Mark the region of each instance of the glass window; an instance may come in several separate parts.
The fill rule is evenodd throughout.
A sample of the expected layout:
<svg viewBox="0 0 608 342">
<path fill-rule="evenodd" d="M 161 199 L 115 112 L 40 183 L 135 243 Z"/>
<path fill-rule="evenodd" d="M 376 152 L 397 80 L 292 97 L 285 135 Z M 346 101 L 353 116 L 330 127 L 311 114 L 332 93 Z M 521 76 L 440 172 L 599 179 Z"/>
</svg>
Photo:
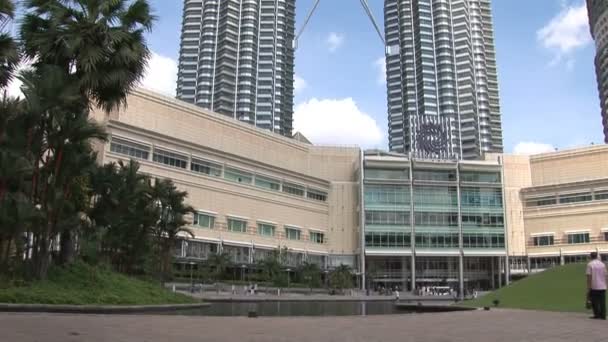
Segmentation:
<svg viewBox="0 0 608 342">
<path fill-rule="evenodd" d="M 482 172 L 466 171 L 462 171 L 461 174 L 461 180 L 465 182 L 491 183 L 501 183 L 501 178 L 499 172 Z"/>
<path fill-rule="evenodd" d="M 367 232 L 365 235 L 366 247 L 386 247 L 390 248 L 403 247 L 411 247 L 411 237 L 410 233 L 398 232 Z"/>
<path fill-rule="evenodd" d="M 323 201 L 323 202 L 327 200 L 327 193 L 323 191 L 318 190 L 308 189 L 307 194 L 307 198 L 319 201 Z"/>
<path fill-rule="evenodd" d="M 365 185 L 365 205 L 405 205 L 409 204 L 410 194 L 408 186 L 390 185 Z"/>
<path fill-rule="evenodd" d="M 258 223 L 258 233 L 259 235 L 268 236 L 275 236 L 275 226 L 271 224 L 262 223 Z"/>
<path fill-rule="evenodd" d="M 502 208 L 502 189 L 478 188 L 467 188 L 463 187 L 461 190 L 461 204 L 463 208 L 479 208 L 483 207 L 496 208 Z"/>
<path fill-rule="evenodd" d="M 463 234 L 463 248 L 475 248 L 479 249 L 488 248 L 505 248 L 505 241 L 504 234 Z"/>
<path fill-rule="evenodd" d="M 199 227 L 212 229 L 214 228 L 215 218 L 214 216 L 202 213 L 195 213 L 193 223 L 194 225 Z"/>
<path fill-rule="evenodd" d="M 532 199 L 528 199 L 526 202 L 526 207 L 545 206 L 553 205 L 557 204 L 557 200 L 556 196 L 549 196 L 545 197 L 538 198 Z"/>
<path fill-rule="evenodd" d="M 458 214 L 454 212 L 450 213 L 438 212 L 415 212 L 414 218 L 416 226 L 427 227 L 458 227 Z"/>
<path fill-rule="evenodd" d="M 280 181 L 265 177 L 256 175 L 255 178 L 255 185 L 258 187 L 266 189 L 275 191 L 279 191 L 281 186 Z"/>
<path fill-rule="evenodd" d="M 226 168 L 224 174 L 224 178 L 231 181 L 239 183 L 250 184 L 251 184 L 253 179 L 253 175 L 250 173 L 230 168 Z"/>
<path fill-rule="evenodd" d="M 591 193 L 581 193 L 577 194 L 559 195 L 559 204 L 574 203 L 587 201 L 591 201 L 592 199 Z"/>
<path fill-rule="evenodd" d="M 456 181 L 456 170 L 414 170 L 413 177 L 414 175 L 414 180 L 441 181 Z"/>
<path fill-rule="evenodd" d="M 608 241 L 608 232 L 605 232 L 603 233 L 604 241 Z"/>
<path fill-rule="evenodd" d="M 534 246 L 547 246 L 554 245 L 554 236 L 550 235 L 546 235 L 548 236 L 535 236 L 533 239 Z"/>
<path fill-rule="evenodd" d="M 110 151 L 113 152 L 129 156 L 138 159 L 147 160 L 149 157 L 150 147 L 144 145 L 131 142 L 117 138 L 111 138 Z"/>
<path fill-rule="evenodd" d="M 410 217 L 409 212 L 403 211 L 386 211 L 366 210 L 365 215 L 365 223 L 369 225 L 386 225 L 409 226 L 410 222 Z"/>
<path fill-rule="evenodd" d="M 217 177 L 221 177 L 222 170 L 222 166 L 218 164 L 205 161 L 193 158 L 191 162 L 191 170 L 195 172 L 205 174 L 211 176 Z"/>
<path fill-rule="evenodd" d="M 228 230 L 233 232 L 242 233 L 246 233 L 247 231 L 247 222 L 244 220 L 236 219 L 232 218 L 228 218 L 227 221 Z"/>
<path fill-rule="evenodd" d="M 323 244 L 324 242 L 324 234 L 320 232 L 310 232 L 310 241 L 314 243 Z"/>
<path fill-rule="evenodd" d="M 188 161 L 188 157 L 178 154 L 158 149 L 154 149 L 153 158 L 154 162 L 160 163 L 174 167 L 186 169 Z"/>
<path fill-rule="evenodd" d="M 608 191 L 599 191 L 595 193 L 595 200 L 604 200 L 608 199 Z"/>
<path fill-rule="evenodd" d="M 589 233 L 575 233 L 573 234 L 568 234 L 567 236 L 568 244 L 576 244 L 589 243 L 590 241 L 590 237 Z"/>
<path fill-rule="evenodd" d="M 422 207 L 439 207 L 443 208 L 448 207 L 458 207 L 458 202 L 457 191 L 456 187 L 427 186 L 416 186 L 414 189 L 414 195 L 415 207 L 421 208 Z"/>
<path fill-rule="evenodd" d="M 290 183 L 283 183 L 282 191 L 286 193 L 298 196 L 303 197 L 305 192 L 305 188 L 302 186 Z"/>
<path fill-rule="evenodd" d="M 301 232 L 300 230 L 296 228 L 292 228 L 286 227 L 285 230 L 286 238 L 290 240 L 301 240 Z"/>
<path fill-rule="evenodd" d="M 378 169 L 370 168 L 365 170 L 364 175 L 366 179 L 377 179 L 381 180 L 385 179 L 400 180 L 405 180 L 409 179 L 409 173 L 408 169 Z"/>
</svg>

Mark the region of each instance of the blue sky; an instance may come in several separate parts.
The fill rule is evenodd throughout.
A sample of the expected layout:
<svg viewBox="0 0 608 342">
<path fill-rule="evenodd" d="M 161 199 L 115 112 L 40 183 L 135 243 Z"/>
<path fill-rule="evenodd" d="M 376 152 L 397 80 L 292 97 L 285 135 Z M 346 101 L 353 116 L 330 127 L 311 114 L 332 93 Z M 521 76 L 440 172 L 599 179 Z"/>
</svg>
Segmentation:
<svg viewBox="0 0 608 342">
<path fill-rule="evenodd" d="M 562 148 L 602 142 L 602 130 L 593 59 L 595 51 L 589 32 L 583 0 L 493 0 L 493 9 L 505 148 L 506 152 L 532 153 L 554 148 Z M 296 72 L 297 80 L 295 126 L 316 143 L 350 145 L 386 148 L 387 117 L 385 88 L 380 67 L 384 49 L 380 41 L 358 0 L 323 0 L 300 40 L 296 56 Z M 154 30 L 149 36 L 150 47 L 155 54 L 148 77 L 145 82 L 146 86 L 173 94 L 175 78 L 175 63 L 178 55 L 182 5 L 182 0 L 151 0 L 159 19 Z M 297 27 L 299 28 L 314 0 L 297 0 Z M 382 0 L 368 0 L 377 19 L 382 26 Z"/>
</svg>

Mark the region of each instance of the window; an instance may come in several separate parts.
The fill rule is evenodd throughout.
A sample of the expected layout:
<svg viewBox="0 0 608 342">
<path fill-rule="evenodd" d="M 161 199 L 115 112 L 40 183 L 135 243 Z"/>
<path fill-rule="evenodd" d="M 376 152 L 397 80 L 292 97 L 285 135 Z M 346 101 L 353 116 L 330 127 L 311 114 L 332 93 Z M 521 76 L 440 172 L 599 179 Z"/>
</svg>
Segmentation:
<svg viewBox="0 0 608 342">
<path fill-rule="evenodd" d="M 214 228 L 215 218 L 214 216 L 202 213 L 194 213 L 194 218 L 193 223 L 194 225 L 199 227 L 212 229 Z"/>
<path fill-rule="evenodd" d="M 266 189 L 275 191 L 279 191 L 281 186 L 279 181 L 261 176 L 256 175 L 255 180 L 255 185 L 258 187 Z"/>
<path fill-rule="evenodd" d="M 319 190 L 316 190 L 308 189 L 307 194 L 307 198 L 319 201 L 326 201 L 327 197 L 327 193 Z"/>
<path fill-rule="evenodd" d="M 554 245 L 554 236 L 552 235 L 548 235 L 546 236 L 537 236 L 533 237 L 533 242 L 534 246 L 549 246 Z"/>
<path fill-rule="evenodd" d="M 526 202 L 526 207 L 545 206 L 553 205 L 557 204 L 557 200 L 556 196 L 546 196 L 548 197 L 543 197 L 539 198 L 529 199 Z"/>
<path fill-rule="evenodd" d="M 174 153 L 162 150 L 155 149 L 153 155 L 153 161 L 159 163 L 160 163 L 174 167 L 186 169 L 187 165 L 188 157 Z"/>
<path fill-rule="evenodd" d="M 365 185 L 365 205 L 402 205 L 409 204 L 409 198 L 410 196 L 409 187 L 405 186 L 391 185 Z"/>
<path fill-rule="evenodd" d="M 300 230 L 296 228 L 292 228 L 286 227 L 285 230 L 286 238 L 290 240 L 301 240 L 301 232 Z"/>
<path fill-rule="evenodd" d="M 504 234 L 463 234 L 463 248 L 505 248 L 505 241 Z"/>
<path fill-rule="evenodd" d="M 407 169 L 365 169 L 365 178 L 370 179 L 384 179 L 401 180 L 405 180 L 409 179 L 409 173 Z"/>
<path fill-rule="evenodd" d="M 415 240 L 416 242 L 416 247 L 425 248 L 459 248 L 459 235 L 454 233 L 434 233 L 416 232 Z"/>
<path fill-rule="evenodd" d="M 403 247 L 411 247 L 411 234 L 402 232 L 367 232 L 365 235 L 365 240 L 366 247 L 382 247 L 386 248 Z"/>
<path fill-rule="evenodd" d="M 275 226 L 271 224 L 262 223 L 258 223 L 258 234 L 264 236 L 275 236 Z"/>
<path fill-rule="evenodd" d="M 608 198 L 608 191 L 604 190 L 605 191 L 599 191 L 595 193 L 595 200 L 607 200 Z"/>
<path fill-rule="evenodd" d="M 482 172 L 462 171 L 461 174 L 461 180 L 465 182 L 491 183 L 500 183 L 501 181 L 500 172 Z"/>
<path fill-rule="evenodd" d="M 590 238 L 589 233 L 574 233 L 572 234 L 567 234 L 568 244 L 577 244 L 588 243 L 590 242 Z"/>
<path fill-rule="evenodd" d="M 559 203 L 561 204 L 574 203 L 587 201 L 591 201 L 592 199 L 591 193 L 581 193 L 577 194 L 560 195 L 559 199 Z"/>
<path fill-rule="evenodd" d="M 608 241 L 608 232 L 603 232 L 604 241 Z"/>
<path fill-rule="evenodd" d="M 298 196 L 303 197 L 305 192 L 305 188 L 302 186 L 294 184 L 288 183 L 283 183 L 282 192 Z"/>
<path fill-rule="evenodd" d="M 134 143 L 117 138 L 112 138 L 110 146 L 110 151 L 113 152 L 129 156 L 138 159 L 148 160 L 149 156 L 150 147 L 143 145 Z"/>
<path fill-rule="evenodd" d="M 247 222 L 244 220 L 235 219 L 231 218 L 228 218 L 227 221 L 228 230 L 232 232 L 242 233 L 246 233 L 247 231 Z"/>
<path fill-rule="evenodd" d="M 224 178 L 231 181 L 239 183 L 251 184 L 253 179 L 253 175 L 250 173 L 230 168 L 226 168 L 224 175 Z"/>
<path fill-rule="evenodd" d="M 387 225 L 406 226 L 410 226 L 410 218 L 409 211 L 369 211 L 369 210 L 365 212 L 365 223 L 369 225 Z"/>
<path fill-rule="evenodd" d="M 195 172 L 205 174 L 210 176 L 219 177 L 221 176 L 222 169 L 221 165 L 193 158 L 191 162 L 191 170 Z"/>
<path fill-rule="evenodd" d="M 310 232 L 310 241 L 314 243 L 321 244 L 325 243 L 324 242 L 324 234 L 320 232 Z"/>
<path fill-rule="evenodd" d="M 454 170 L 414 170 L 414 180 L 438 181 L 456 181 L 456 171 Z"/>
</svg>

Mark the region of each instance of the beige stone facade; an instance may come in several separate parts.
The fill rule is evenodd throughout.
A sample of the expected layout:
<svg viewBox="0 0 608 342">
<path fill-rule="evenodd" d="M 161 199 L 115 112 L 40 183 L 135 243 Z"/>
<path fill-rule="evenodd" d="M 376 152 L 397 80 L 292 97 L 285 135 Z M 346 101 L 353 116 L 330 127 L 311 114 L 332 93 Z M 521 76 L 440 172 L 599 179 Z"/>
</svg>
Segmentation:
<svg viewBox="0 0 608 342">
<path fill-rule="evenodd" d="M 290 139 L 173 99 L 138 89 L 128 97 L 128 108 L 107 114 L 99 111 L 93 113 L 94 118 L 105 125 L 110 136 L 108 143 L 96 143 L 100 163 L 124 161 L 134 158 L 141 163 L 141 171 L 154 177 L 173 179 L 178 187 L 188 192 L 188 203 L 198 210 L 190 225 L 196 237 L 178 253 L 185 258 L 202 258 L 223 248 L 231 254 L 236 262 L 251 263 L 266 251 L 286 246 L 296 261 L 308 260 L 321 263 L 326 267 L 342 263 L 349 264 L 361 272 L 361 266 L 368 254 L 361 257 L 363 241 L 361 230 L 361 172 L 363 152 L 357 147 L 314 146 L 301 136 L 297 139 Z M 502 169 L 502 175 L 506 250 L 514 269 L 545 268 L 555 264 L 582 260 L 591 251 L 608 253 L 608 147 L 603 145 L 530 156 L 490 154 L 485 162 L 470 162 L 475 171 L 487 163 Z"/>
<path fill-rule="evenodd" d="M 608 146 L 600 145 L 530 156 L 505 156 L 505 190 L 508 214 L 507 218 L 510 241 L 510 254 L 514 256 L 525 255 L 531 259 L 531 269 L 543 269 L 553 265 L 585 260 L 593 250 L 608 255 Z"/>
<path fill-rule="evenodd" d="M 301 259 L 315 255 L 325 263 L 340 262 L 352 264 L 359 252 L 358 175 L 361 154 L 358 148 L 316 146 L 284 137 L 185 103 L 138 89 L 128 97 L 128 108 L 109 114 L 95 112 L 94 117 L 106 125 L 110 138 L 107 144 L 98 145 L 100 163 L 124 161 L 134 158 L 141 164 L 141 171 L 154 177 L 171 178 L 179 188 L 188 192 L 188 201 L 201 215 L 205 229 L 193 220 L 192 229 L 195 234 L 195 240 L 223 246 L 241 247 L 242 251 L 234 252 L 235 262 L 251 262 L 255 255 L 254 250 L 267 250 L 286 247 Z M 246 222 L 246 233 L 229 225 L 229 219 Z M 265 225 L 267 231 L 260 231 L 260 225 Z"/>
</svg>

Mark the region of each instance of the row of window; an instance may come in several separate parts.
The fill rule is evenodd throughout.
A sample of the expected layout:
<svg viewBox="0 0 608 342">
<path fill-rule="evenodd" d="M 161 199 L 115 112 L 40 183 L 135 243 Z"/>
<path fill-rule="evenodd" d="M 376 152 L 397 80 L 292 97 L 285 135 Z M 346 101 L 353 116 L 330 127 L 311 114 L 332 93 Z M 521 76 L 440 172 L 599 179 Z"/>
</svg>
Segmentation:
<svg viewBox="0 0 608 342">
<path fill-rule="evenodd" d="M 526 207 L 532 207 L 547 206 L 561 204 L 567 204 L 593 201 L 608 200 L 608 190 L 601 190 L 593 193 L 589 192 L 585 192 L 572 194 L 562 195 L 554 195 L 531 199 L 526 200 Z"/>
<path fill-rule="evenodd" d="M 410 203 L 410 188 L 407 186 L 393 185 L 365 185 L 365 197 L 366 205 L 406 205 Z M 485 207 L 498 208 L 502 208 L 502 189 L 463 187 L 461 190 L 461 203 L 462 207 L 475 208 Z M 441 187 L 415 186 L 414 192 L 415 203 L 421 205 L 457 205 L 457 189 L 454 187 Z"/>
<path fill-rule="evenodd" d="M 388 248 L 411 247 L 411 234 L 406 232 L 366 232 L 365 237 L 365 241 L 366 247 L 379 247 Z M 415 235 L 415 244 L 417 248 L 459 248 L 459 235 L 455 233 L 417 233 Z M 503 234 L 463 234 L 463 248 L 505 248 L 505 239 Z"/>
<path fill-rule="evenodd" d="M 209 214 L 197 212 L 193 216 L 193 225 L 202 228 L 215 229 L 215 216 Z M 247 233 L 247 220 L 229 217 L 228 216 L 226 226 L 228 231 L 239 233 Z M 257 222 L 257 235 L 266 236 L 272 237 L 276 236 L 276 225 L 262 222 Z M 291 226 L 284 226 L 285 237 L 290 240 L 303 240 L 303 237 L 301 229 Z M 309 231 L 309 241 L 319 244 L 323 244 L 325 241 L 323 232 Z"/>
<path fill-rule="evenodd" d="M 365 215 L 365 225 L 410 226 L 410 211 L 392 211 L 366 210 Z M 458 213 L 452 212 L 414 212 L 414 225 L 422 227 L 458 227 Z M 504 217 L 502 213 L 462 213 L 462 226 L 466 228 L 504 228 Z"/>
<path fill-rule="evenodd" d="M 182 169 L 187 169 L 190 161 L 190 171 L 209 176 L 221 178 L 237 183 L 249 185 L 268 190 L 280 192 L 295 196 L 302 197 L 317 201 L 326 202 L 328 194 L 324 191 L 305 187 L 305 186 L 287 182 L 256 174 L 246 171 L 222 165 L 218 163 L 203 160 L 185 155 L 154 148 L 151 161 Z M 136 143 L 119 138 L 113 137 L 110 146 L 110 151 L 128 156 L 136 159 L 149 160 L 151 148 L 145 145 Z"/>
<path fill-rule="evenodd" d="M 409 169 L 385 169 L 367 168 L 365 171 L 365 179 L 390 180 L 409 180 Z M 456 170 L 413 170 L 413 176 L 414 180 L 433 181 L 438 181 L 453 182 L 457 180 L 457 174 Z M 488 172 L 460 171 L 460 180 L 464 182 L 489 183 L 501 183 L 501 177 L 500 172 Z"/>
<path fill-rule="evenodd" d="M 563 240 L 568 244 L 579 244 L 590 243 L 591 240 L 590 233 L 573 233 L 571 234 L 566 234 L 566 238 Z M 548 235 L 535 236 L 531 239 L 534 246 L 551 246 L 556 244 L 556 240 L 553 234 L 546 234 Z M 602 232 L 599 240 L 608 241 L 608 232 Z"/>
</svg>

